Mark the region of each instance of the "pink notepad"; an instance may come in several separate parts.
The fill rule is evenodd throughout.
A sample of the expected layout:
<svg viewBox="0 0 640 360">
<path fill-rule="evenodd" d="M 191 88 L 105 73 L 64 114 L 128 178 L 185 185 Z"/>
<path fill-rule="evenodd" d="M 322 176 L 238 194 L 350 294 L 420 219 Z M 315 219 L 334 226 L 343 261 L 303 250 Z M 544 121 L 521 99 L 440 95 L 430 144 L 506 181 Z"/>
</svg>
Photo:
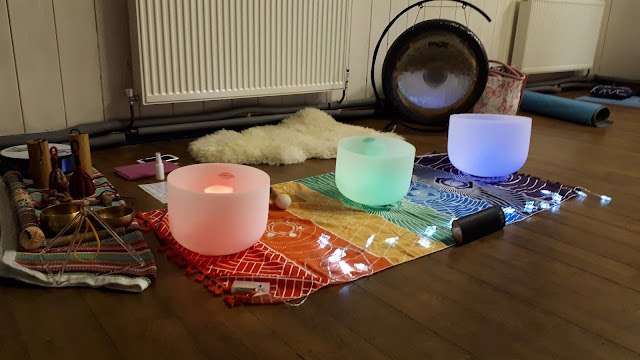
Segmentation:
<svg viewBox="0 0 640 360">
<path fill-rule="evenodd" d="M 122 166 L 114 168 L 114 172 L 128 180 L 134 180 L 149 177 L 155 177 L 155 162 L 148 162 L 146 163 L 141 163 L 130 165 Z M 176 169 L 180 167 L 176 164 L 165 161 L 163 161 L 165 175 Z"/>
</svg>

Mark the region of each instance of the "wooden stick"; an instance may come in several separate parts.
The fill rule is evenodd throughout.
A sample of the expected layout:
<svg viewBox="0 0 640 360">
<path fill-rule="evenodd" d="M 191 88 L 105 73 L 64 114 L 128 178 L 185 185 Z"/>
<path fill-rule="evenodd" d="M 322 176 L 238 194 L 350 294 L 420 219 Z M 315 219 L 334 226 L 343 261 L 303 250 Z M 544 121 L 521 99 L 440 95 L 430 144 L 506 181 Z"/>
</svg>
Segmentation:
<svg viewBox="0 0 640 360">
<path fill-rule="evenodd" d="M 27 141 L 27 148 L 29 156 L 29 171 L 33 179 L 35 188 L 44 189 L 49 189 L 49 178 L 52 168 L 49 149 L 47 140 L 43 139 L 31 139 Z"/>
<path fill-rule="evenodd" d="M 36 215 L 32 200 L 24 185 L 20 173 L 15 171 L 10 171 L 5 174 L 3 178 L 10 191 L 14 210 L 17 214 L 17 218 L 20 231 L 18 238 L 18 242 L 21 247 L 27 250 L 32 250 L 44 246 L 45 236 L 39 225 L 38 219 Z"/>
<path fill-rule="evenodd" d="M 71 235 L 66 235 L 60 236 L 52 246 L 53 247 L 58 247 L 65 246 L 71 244 L 73 238 L 73 234 Z M 83 242 L 92 241 L 96 240 L 94 235 L 92 231 L 89 231 L 86 233 L 81 232 L 78 236 L 76 243 L 82 239 Z M 101 240 L 112 237 L 107 230 L 98 230 L 97 232 L 98 236 Z M 121 236 L 125 234 L 125 227 L 119 227 L 114 229 L 117 234 Z M 54 238 L 47 238 L 43 246 L 51 242 Z"/>
</svg>

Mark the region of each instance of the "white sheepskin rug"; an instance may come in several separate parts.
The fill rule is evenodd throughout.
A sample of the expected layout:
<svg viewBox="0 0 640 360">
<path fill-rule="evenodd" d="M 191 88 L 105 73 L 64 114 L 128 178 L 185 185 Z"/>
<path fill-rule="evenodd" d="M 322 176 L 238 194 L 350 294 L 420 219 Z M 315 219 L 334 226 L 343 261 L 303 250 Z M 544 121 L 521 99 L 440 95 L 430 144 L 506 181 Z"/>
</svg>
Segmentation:
<svg viewBox="0 0 640 360">
<path fill-rule="evenodd" d="M 337 145 L 342 138 L 353 136 L 368 136 L 379 135 L 401 139 L 402 137 L 394 133 L 384 133 L 368 128 L 340 123 L 323 111 L 313 108 L 307 108 L 297 112 L 277 125 L 266 125 L 249 128 L 240 132 L 225 130 L 221 130 L 192 142 L 189 147 L 190 154 L 199 162 L 216 162 L 250 164 L 265 164 L 274 165 L 303 163 L 307 158 L 331 159 L 336 157 Z"/>
</svg>

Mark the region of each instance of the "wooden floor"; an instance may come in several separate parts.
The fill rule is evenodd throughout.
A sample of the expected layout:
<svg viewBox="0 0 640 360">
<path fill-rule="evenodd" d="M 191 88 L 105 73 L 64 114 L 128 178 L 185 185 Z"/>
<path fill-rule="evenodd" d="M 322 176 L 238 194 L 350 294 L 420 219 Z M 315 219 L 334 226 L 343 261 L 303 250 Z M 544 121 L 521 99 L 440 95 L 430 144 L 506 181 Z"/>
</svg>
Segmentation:
<svg viewBox="0 0 640 360">
<path fill-rule="evenodd" d="M 613 127 L 595 128 L 534 116 L 530 154 L 522 172 L 572 185 L 578 185 L 613 198 L 607 206 L 594 196 L 564 203 L 558 212 L 544 212 L 467 246 L 449 249 L 393 268 L 349 284 L 325 288 L 310 296 L 303 306 L 243 306 L 230 309 L 157 251 L 158 243 L 150 233 L 145 236 L 156 255 L 159 275 L 151 287 L 140 294 L 88 289 L 46 289 L 24 285 L 8 280 L 0 280 L 0 359 L 233 359 L 351 359 L 640 359 L 640 110 L 611 106 Z M 112 167 L 127 164 L 158 151 L 179 155 L 181 165 L 191 164 L 187 139 L 94 151 L 92 163 L 110 177 L 122 195 L 136 198 L 131 205 L 141 212 L 163 206 L 136 186 L 141 182 L 129 182 L 112 174 Z M 276 183 L 333 171 L 333 160 L 310 160 L 301 165 L 262 167 Z M 446 134 L 424 134 L 399 128 L 399 132 L 415 145 L 419 153 L 446 151 Z M 355 123 L 382 129 L 385 120 L 363 120 Z"/>
</svg>

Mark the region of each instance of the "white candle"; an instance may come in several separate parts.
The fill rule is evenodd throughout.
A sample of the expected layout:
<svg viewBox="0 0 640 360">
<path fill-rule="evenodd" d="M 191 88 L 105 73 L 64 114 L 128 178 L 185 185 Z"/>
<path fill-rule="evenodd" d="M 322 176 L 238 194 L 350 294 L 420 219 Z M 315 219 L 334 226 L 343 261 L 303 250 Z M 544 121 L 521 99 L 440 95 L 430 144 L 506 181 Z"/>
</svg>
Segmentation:
<svg viewBox="0 0 640 360">
<path fill-rule="evenodd" d="M 233 188 L 228 186 L 218 185 L 213 185 L 204 189 L 205 194 L 206 193 L 214 193 L 218 194 L 225 193 L 233 193 Z"/>
</svg>

